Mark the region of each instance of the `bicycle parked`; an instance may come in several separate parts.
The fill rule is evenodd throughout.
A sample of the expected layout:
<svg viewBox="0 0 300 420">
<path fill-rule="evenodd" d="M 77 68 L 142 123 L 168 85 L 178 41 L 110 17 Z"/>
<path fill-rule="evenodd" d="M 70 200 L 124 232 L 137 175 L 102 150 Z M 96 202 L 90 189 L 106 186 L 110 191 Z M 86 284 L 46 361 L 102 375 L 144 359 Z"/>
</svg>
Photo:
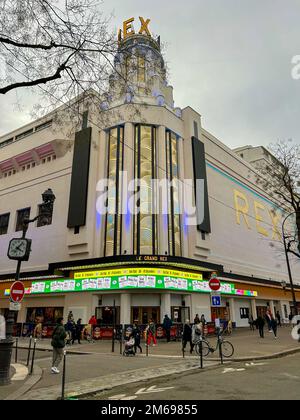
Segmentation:
<svg viewBox="0 0 300 420">
<path fill-rule="evenodd" d="M 211 346 L 208 340 L 202 336 L 199 337 L 195 343 L 195 351 L 200 357 L 201 349 L 201 341 L 202 343 L 202 353 L 203 357 L 207 356 L 211 353 L 215 353 L 218 349 L 220 352 L 220 346 L 222 351 L 222 356 L 225 358 L 229 358 L 233 356 L 234 352 L 234 348 L 232 344 L 228 341 L 223 338 L 222 334 L 218 330 L 217 335 L 218 339 L 215 348 Z"/>
</svg>

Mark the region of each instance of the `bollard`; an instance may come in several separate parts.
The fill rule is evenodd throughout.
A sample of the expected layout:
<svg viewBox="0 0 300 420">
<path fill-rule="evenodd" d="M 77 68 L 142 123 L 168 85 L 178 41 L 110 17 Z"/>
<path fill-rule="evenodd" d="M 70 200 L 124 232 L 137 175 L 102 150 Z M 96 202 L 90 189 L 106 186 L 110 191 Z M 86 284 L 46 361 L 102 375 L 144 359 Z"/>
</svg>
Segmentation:
<svg viewBox="0 0 300 420">
<path fill-rule="evenodd" d="M 149 351 L 148 338 L 148 331 L 146 334 L 146 357 L 150 356 L 149 355 Z"/>
<path fill-rule="evenodd" d="M 120 355 L 124 354 L 123 353 L 123 331 L 121 328 L 120 333 Z"/>
<path fill-rule="evenodd" d="M 222 366 L 224 364 L 223 360 L 222 347 L 222 339 L 221 341 L 219 336 L 218 338 L 219 344 L 219 350 L 221 362 Z"/>
<path fill-rule="evenodd" d="M 32 336 L 30 336 L 29 346 L 28 351 L 27 361 L 26 365 L 28 368 L 29 364 L 31 350 Z"/>
<path fill-rule="evenodd" d="M 36 347 L 37 339 L 34 339 L 34 344 L 32 358 L 31 366 L 30 375 L 32 375 L 33 371 L 35 357 L 35 353 Z"/>
<path fill-rule="evenodd" d="M 114 353 L 115 349 L 115 331 L 113 327 L 112 342 L 112 353 Z"/>
<path fill-rule="evenodd" d="M 203 340 L 201 336 L 200 343 L 200 368 L 203 369 Z"/>
<path fill-rule="evenodd" d="M 64 400 L 65 398 L 65 387 L 66 371 L 66 350 L 64 350 L 63 361 L 63 365 L 62 382 L 62 387 L 61 400 Z"/>
<path fill-rule="evenodd" d="M 15 353 L 15 363 L 17 363 L 18 357 L 18 339 L 16 336 L 16 340 Z"/>
</svg>

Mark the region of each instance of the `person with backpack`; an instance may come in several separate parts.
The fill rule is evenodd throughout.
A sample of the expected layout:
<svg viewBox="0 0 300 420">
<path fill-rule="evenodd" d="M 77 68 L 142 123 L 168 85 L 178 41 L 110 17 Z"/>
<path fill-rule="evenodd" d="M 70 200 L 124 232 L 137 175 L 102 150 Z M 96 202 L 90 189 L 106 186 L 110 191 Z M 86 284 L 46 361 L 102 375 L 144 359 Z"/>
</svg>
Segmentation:
<svg viewBox="0 0 300 420">
<path fill-rule="evenodd" d="M 63 357 L 63 353 L 65 345 L 65 340 L 67 335 L 64 326 L 63 322 L 63 318 L 58 318 L 57 320 L 57 324 L 53 332 L 52 338 L 51 345 L 53 348 L 53 355 L 51 372 L 54 374 L 59 374 L 60 372 L 58 369 Z"/>
</svg>

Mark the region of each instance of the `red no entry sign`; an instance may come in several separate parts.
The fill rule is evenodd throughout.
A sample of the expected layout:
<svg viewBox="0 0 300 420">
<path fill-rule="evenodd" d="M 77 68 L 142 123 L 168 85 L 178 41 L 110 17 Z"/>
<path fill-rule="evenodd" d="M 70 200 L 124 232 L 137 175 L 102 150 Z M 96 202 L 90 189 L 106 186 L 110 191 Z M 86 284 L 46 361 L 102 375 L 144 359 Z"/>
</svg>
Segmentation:
<svg viewBox="0 0 300 420">
<path fill-rule="evenodd" d="M 19 303 L 23 300 L 25 292 L 25 288 L 23 283 L 19 281 L 15 281 L 17 282 L 14 282 L 10 289 L 10 298 L 12 302 Z"/>
<path fill-rule="evenodd" d="M 209 285 L 211 290 L 216 291 L 220 290 L 221 286 L 221 285 L 220 281 L 216 278 L 214 278 L 210 280 Z"/>
</svg>

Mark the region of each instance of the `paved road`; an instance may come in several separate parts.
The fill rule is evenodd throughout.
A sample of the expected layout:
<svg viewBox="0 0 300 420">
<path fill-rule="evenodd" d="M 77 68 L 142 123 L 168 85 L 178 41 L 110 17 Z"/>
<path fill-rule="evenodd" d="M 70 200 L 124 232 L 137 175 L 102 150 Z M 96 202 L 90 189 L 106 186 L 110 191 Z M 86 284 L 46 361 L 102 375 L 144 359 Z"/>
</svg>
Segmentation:
<svg viewBox="0 0 300 420">
<path fill-rule="evenodd" d="M 126 400 L 191 400 L 300 400 L 300 354 L 294 356 L 290 356 L 286 358 L 252 364 L 248 363 L 232 364 L 208 371 L 201 371 L 172 376 L 142 383 L 123 386 L 108 392 L 107 391 L 90 398 L 90 399 L 101 400 L 115 399 Z M 163 388 L 168 388 L 164 392 Z"/>
</svg>

